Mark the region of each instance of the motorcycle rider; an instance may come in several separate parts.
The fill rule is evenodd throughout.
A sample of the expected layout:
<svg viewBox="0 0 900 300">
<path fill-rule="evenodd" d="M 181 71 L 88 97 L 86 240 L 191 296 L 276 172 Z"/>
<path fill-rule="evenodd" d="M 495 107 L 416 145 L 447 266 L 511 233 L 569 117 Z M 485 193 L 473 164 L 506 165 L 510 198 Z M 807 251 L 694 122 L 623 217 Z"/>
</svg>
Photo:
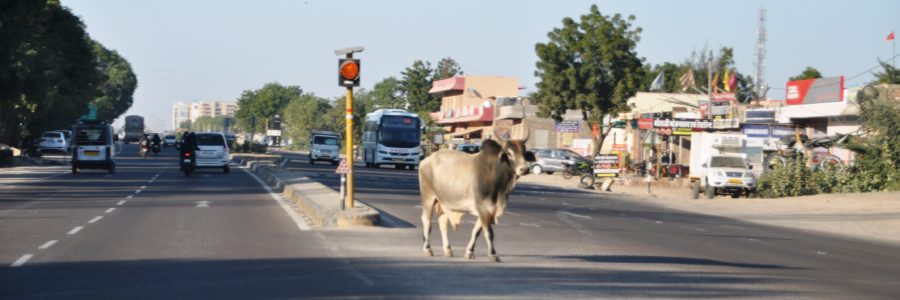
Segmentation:
<svg viewBox="0 0 900 300">
<path fill-rule="evenodd" d="M 197 150 L 197 143 L 193 132 L 188 131 L 183 134 L 181 142 L 180 152 L 180 156 L 183 162 L 184 156 L 185 158 L 185 153 L 190 153 L 192 163 L 196 162 L 195 154 L 196 155 L 195 151 Z"/>
<path fill-rule="evenodd" d="M 149 150 L 150 145 L 150 141 L 147 135 L 146 134 L 142 134 L 139 143 L 139 150 L 141 154 L 145 157 L 146 157 L 146 152 L 150 151 Z"/>
<path fill-rule="evenodd" d="M 156 133 L 154 133 L 152 139 L 152 148 L 155 154 L 158 154 L 161 148 L 161 140 L 160 136 Z"/>
</svg>

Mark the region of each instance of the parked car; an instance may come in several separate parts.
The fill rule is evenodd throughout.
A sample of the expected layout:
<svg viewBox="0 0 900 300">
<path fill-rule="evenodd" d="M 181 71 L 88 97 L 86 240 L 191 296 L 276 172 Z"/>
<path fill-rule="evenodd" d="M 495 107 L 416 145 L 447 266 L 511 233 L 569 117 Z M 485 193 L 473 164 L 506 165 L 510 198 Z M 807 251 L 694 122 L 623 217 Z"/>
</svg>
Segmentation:
<svg viewBox="0 0 900 300">
<path fill-rule="evenodd" d="M 175 146 L 176 142 L 176 136 L 174 135 L 166 135 L 163 139 L 163 146 Z"/>
<path fill-rule="evenodd" d="M 585 158 L 571 150 L 567 149 L 537 149 L 532 151 L 535 156 L 535 161 L 531 165 L 531 170 L 533 174 L 539 174 L 544 173 L 551 174 L 563 171 L 567 165 L 573 165 L 579 160 L 589 161 L 589 159 Z"/>
<path fill-rule="evenodd" d="M 4 166 L 11 167 L 13 166 L 14 154 L 12 148 L 7 145 L 0 143 L 0 166 Z"/>
<path fill-rule="evenodd" d="M 198 149 L 196 152 L 196 168 L 222 168 L 224 173 L 230 173 L 229 162 L 229 147 L 226 141 L 225 135 L 221 133 L 203 132 L 205 133 L 195 133 L 195 138 L 197 143 Z"/>
<path fill-rule="evenodd" d="M 65 137 L 65 133 L 58 131 L 48 131 L 43 134 L 39 144 L 39 149 L 41 153 L 48 152 L 56 152 L 67 153 L 69 150 L 69 145 L 68 141 Z"/>
</svg>

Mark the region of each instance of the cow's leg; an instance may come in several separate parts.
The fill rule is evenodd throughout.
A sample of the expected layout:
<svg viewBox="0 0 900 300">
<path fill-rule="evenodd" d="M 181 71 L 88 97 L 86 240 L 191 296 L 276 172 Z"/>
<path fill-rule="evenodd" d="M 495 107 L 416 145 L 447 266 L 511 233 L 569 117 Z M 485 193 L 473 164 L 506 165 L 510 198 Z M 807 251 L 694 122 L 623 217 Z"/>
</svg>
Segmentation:
<svg viewBox="0 0 900 300">
<path fill-rule="evenodd" d="M 490 215 L 481 215 L 484 217 L 481 217 L 482 229 L 484 233 L 484 237 L 486 242 L 489 255 L 488 258 L 498 263 L 500 260 L 496 253 L 493 243 L 493 234 L 492 225 L 493 221 Z"/>
<path fill-rule="evenodd" d="M 429 201 L 423 201 L 423 209 L 421 217 L 422 222 L 423 226 L 423 238 L 424 242 L 423 247 L 423 251 L 426 256 L 433 256 L 433 253 L 431 249 L 430 243 L 431 223 L 432 213 L 436 200 Z"/>
<path fill-rule="evenodd" d="M 469 260 L 474 259 L 474 249 L 476 240 L 481 231 L 482 226 L 482 222 L 480 216 L 474 225 L 471 237 L 466 249 L 466 253 L 465 258 Z"/>
<path fill-rule="evenodd" d="M 453 257 L 453 253 L 451 247 L 449 243 L 448 235 L 448 231 L 449 215 L 446 213 L 444 213 L 439 216 L 438 221 L 440 231 L 443 244 L 444 257 Z"/>
</svg>

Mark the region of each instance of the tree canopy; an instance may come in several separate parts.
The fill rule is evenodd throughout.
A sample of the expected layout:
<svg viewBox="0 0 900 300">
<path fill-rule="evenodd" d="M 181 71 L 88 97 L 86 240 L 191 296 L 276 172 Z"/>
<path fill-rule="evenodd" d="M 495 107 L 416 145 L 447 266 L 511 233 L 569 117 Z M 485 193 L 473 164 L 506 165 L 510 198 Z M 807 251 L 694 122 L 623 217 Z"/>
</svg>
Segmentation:
<svg viewBox="0 0 900 300">
<path fill-rule="evenodd" d="M 97 108 L 97 119 L 102 120 L 111 121 L 117 118 L 128 110 L 131 106 L 133 102 L 133 95 L 137 85 L 137 79 L 129 63 L 115 51 L 107 49 L 102 45 L 96 41 L 92 41 L 92 46 L 97 66 L 101 76 L 101 81 L 97 88 L 98 95 L 92 102 Z"/>
<path fill-rule="evenodd" d="M 440 98 L 435 95 L 428 93 L 432 86 L 433 78 L 433 70 L 430 63 L 419 60 L 415 60 L 412 66 L 408 67 L 402 72 L 401 89 L 409 104 L 409 110 L 413 112 L 430 112 L 437 111 L 440 106 Z"/>
<path fill-rule="evenodd" d="M 891 64 L 881 61 L 878 62 L 882 67 L 882 71 L 874 73 L 874 83 L 879 84 L 900 84 L 900 73 L 897 73 L 897 71 Z"/>
<path fill-rule="evenodd" d="M 816 69 L 810 66 L 808 66 L 799 74 L 795 76 L 789 78 L 789 81 L 801 80 L 810 79 L 822 78 L 823 77 L 821 73 Z"/>
<path fill-rule="evenodd" d="M 255 90 L 245 90 L 237 100 L 239 109 L 235 116 L 238 121 L 238 125 L 246 131 L 263 132 L 266 128 L 267 123 L 273 115 L 280 113 L 292 100 L 301 97 L 302 93 L 302 89 L 298 86 L 284 86 L 276 82 L 265 84 L 262 88 Z M 253 123 L 253 118 L 255 118 L 255 128 L 251 128 Z"/>
<path fill-rule="evenodd" d="M 642 67 L 642 58 L 639 58 L 635 50 L 641 31 L 640 27 L 634 28 L 631 23 L 635 20 L 634 15 L 624 18 L 618 14 L 607 16 L 602 14 L 596 5 L 592 5 L 588 14 L 581 16 L 579 22 L 568 17 L 562 20 L 562 27 L 553 29 L 547 36 L 549 40 L 544 43 L 538 43 L 535 48 L 538 58 L 535 74 L 539 79 L 537 86 L 538 90 L 533 96 L 542 113 L 560 121 L 566 109 L 581 109 L 585 120 L 596 122 L 605 114 L 625 110 L 625 100 L 634 95 L 640 86 L 645 71 Z"/>
</svg>

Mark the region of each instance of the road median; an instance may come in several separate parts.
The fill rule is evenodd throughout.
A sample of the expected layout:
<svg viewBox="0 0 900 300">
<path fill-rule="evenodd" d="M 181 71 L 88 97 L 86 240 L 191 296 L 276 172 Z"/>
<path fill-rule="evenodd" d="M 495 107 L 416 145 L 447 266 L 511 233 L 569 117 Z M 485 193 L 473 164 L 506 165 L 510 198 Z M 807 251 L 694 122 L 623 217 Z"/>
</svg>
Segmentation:
<svg viewBox="0 0 900 300">
<path fill-rule="evenodd" d="M 294 204 L 314 222 L 316 226 L 323 228 L 335 228 L 361 226 L 376 226 L 380 221 L 380 215 L 377 210 L 359 201 L 355 201 L 355 208 L 343 208 L 340 193 L 297 172 L 291 172 L 279 167 L 284 165 L 284 158 L 271 156 L 235 155 L 232 159 L 260 178 L 275 191 L 280 193 L 287 199 Z"/>
</svg>

